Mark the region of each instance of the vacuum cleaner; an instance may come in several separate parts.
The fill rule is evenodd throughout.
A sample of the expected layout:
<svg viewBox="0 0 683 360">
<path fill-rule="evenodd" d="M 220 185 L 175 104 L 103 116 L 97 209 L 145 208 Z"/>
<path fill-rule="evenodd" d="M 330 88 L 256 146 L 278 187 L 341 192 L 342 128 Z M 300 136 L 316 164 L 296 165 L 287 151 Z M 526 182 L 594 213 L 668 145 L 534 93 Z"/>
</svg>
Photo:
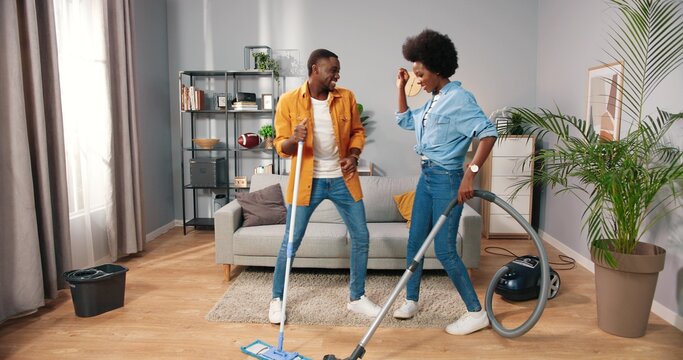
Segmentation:
<svg viewBox="0 0 683 360">
<path fill-rule="evenodd" d="M 550 289 L 550 269 L 546 252 L 539 236 L 525 219 L 509 204 L 489 191 L 475 190 L 474 195 L 499 206 L 513 217 L 531 237 L 537 249 L 539 255 L 534 267 L 540 268 L 540 275 L 538 301 L 531 315 L 524 323 L 513 329 L 505 328 L 495 317 L 492 302 L 494 292 L 503 279 L 504 275 L 516 271 L 512 264 L 508 264 L 502 267 L 496 272 L 487 289 L 485 303 L 489 320 L 493 329 L 502 336 L 508 338 L 518 337 L 529 331 L 537 322 L 540 318 L 547 302 Z M 343 360 L 356 360 L 362 358 L 366 351 L 365 348 L 401 291 L 405 286 L 420 262 L 438 232 L 446 221 L 451 211 L 457 204 L 457 196 L 449 204 L 437 221 L 435 225 L 428 235 L 423 244 L 391 293 L 388 299 L 367 331 L 350 356 Z M 333 353 L 324 356 L 323 360 L 339 360 Z"/>
<path fill-rule="evenodd" d="M 540 258 L 531 255 L 527 255 L 518 257 L 506 265 L 508 271 L 503 274 L 495 288 L 495 293 L 500 295 L 505 299 L 515 301 L 524 301 L 538 298 L 540 292 L 541 276 Z M 548 296 L 549 300 L 555 298 L 559 291 L 561 283 L 559 275 L 551 266 L 550 271 L 550 286 Z"/>
</svg>

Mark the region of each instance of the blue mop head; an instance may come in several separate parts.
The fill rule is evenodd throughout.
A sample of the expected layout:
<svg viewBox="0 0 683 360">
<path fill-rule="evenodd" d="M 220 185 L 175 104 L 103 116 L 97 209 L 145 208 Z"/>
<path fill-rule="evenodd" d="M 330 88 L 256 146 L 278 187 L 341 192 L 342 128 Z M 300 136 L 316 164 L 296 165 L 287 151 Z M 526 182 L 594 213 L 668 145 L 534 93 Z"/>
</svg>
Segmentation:
<svg viewBox="0 0 683 360">
<path fill-rule="evenodd" d="M 254 357 L 261 360 L 312 360 L 309 358 L 307 358 L 295 352 L 280 351 L 276 348 L 270 345 L 259 340 L 257 340 L 252 343 L 246 346 L 241 347 L 242 352 L 246 354 Z"/>
</svg>

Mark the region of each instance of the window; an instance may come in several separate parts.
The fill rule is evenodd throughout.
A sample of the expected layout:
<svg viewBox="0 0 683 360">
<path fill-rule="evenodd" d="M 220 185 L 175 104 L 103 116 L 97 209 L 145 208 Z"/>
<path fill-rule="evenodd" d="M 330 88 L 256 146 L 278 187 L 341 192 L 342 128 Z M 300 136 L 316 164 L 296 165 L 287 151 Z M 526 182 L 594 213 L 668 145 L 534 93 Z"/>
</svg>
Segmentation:
<svg viewBox="0 0 683 360">
<path fill-rule="evenodd" d="M 64 128 L 68 186 L 69 190 L 69 209 L 71 217 L 103 208 L 107 202 L 107 197 L 110 191 L 111 115 L 107 83 L 107 74 L 104 5 L 102 0 L 54 0 L 58 51 L 59 70 Z"/>
</svg>

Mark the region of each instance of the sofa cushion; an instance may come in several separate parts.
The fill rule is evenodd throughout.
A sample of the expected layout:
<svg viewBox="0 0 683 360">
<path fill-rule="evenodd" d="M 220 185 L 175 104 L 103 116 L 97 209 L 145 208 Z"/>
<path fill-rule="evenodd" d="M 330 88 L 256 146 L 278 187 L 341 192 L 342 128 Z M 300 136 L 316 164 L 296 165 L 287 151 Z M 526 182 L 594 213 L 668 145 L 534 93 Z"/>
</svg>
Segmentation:
<svg viewBox="0 0 683 360">
<path fill-rule="evenodd" d="M 410 225 L 412 212 L 416 190 L 414 190 L 398 195 L 394 195 L 393 198 L 396 203 L 398 209 L 403 218 L 407 221 L 406 225 L 409 229 Z"/>
<path fill-rule="evenodd" d="M 370 235 L 369 258 L 381 258 L 392 257 L 405 258 L 407 254 L 407 241 L 409 234 L 409 229 L 402 224 L 394 223 L 368 223 L 368 228 Z M 430 258 L 435 258 L 434 247 L 432 243 L 424 256 Z M 457 242 L 458 253 L 461 253 L 462 237 L 458 233 Z"/>
<path fill-rule="evenodd" d="M 285 224 L 286 220 L 287 211 L 284 205 L 284 200 L 278 183 L 253 192 L 247 193 L 237 193 L 236 198 L 241 206 L 244 219 L 242 226 L 246 227 L 264 225 Z"/>
<path fill-rule="evenodd" d="M 343 221 L 336 208 L 332 202 L 328 200 L 324 200 L 316 209 L 312 215 L 310 222 L 319 223 L 330 223 L 343 224 Z M 259 190 L 273 184 L 279 184 L 283 195 L 283 197 L 288 185 L 288 175 L 259 174 L 252 176 L 251 183 L 250 192 Z"/>
<path fill-rule="evenodd" d="M 418 181 L 418 177 L 392 177 L 370 176 L 360 176 L 361 185 L 364 196 L 364 202 L 366 213 L 366 218 L 369 223 L 376 222 L 403 222 L 405 221 L 399 212 L 393 199 L 392 195 L 401 194 L 415 189 Z"/>
<path fill-rule="evenodd" d="M 309 223 L 306 231 L 305 238 L 297 252 L 296 257 L 337 258 L 349 257 L 348 246 L 346 236 L 347 230 L 343 224 Z M 285 233 L 285 225 L 265 225 L 256 227 L 240 227 L 234 234 L 233 251 L 235 255 L 266 256 L 277 256 Z"/>
</svg>

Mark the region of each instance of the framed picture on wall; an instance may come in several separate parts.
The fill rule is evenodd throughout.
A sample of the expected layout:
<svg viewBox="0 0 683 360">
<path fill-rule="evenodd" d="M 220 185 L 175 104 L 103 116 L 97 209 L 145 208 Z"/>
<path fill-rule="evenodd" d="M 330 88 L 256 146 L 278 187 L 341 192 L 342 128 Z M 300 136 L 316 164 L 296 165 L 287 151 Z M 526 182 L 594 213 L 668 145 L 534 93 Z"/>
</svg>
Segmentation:
<svg viewBox="0 0 683 360">
<path fill-rule="evenodd" d="M 586 113 L 586 118 L 593 126 L 596 132 L 602 139 L 610 141 L 618 140 L 620 132 L 622 99 L 624 62 L 615 62 L 610 64 L 604 64 L 599 66 L 593 67 L 588 70 L 588 91 Z"/>
<path fill-rule="evenodd" d="M 262 108 L 265 110 L 272 110 L 273 108 L 273 98 L 272 94 L 263 94 L 262 97 Z"/>
</svg>

